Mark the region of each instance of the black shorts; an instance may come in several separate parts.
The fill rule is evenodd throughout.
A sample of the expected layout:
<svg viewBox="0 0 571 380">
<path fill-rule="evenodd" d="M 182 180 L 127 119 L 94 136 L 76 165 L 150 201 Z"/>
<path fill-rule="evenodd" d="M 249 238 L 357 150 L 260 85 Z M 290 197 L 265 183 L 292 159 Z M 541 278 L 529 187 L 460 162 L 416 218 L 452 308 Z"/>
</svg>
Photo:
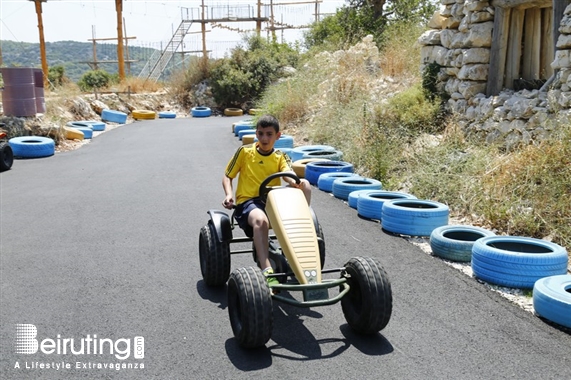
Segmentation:
<svg viewBox="0 0 571 380">
<path fill-rule="evenodd" d="M 253 238 L 253 228 L 248 223 L 248 218 L 249 214 L 252 210 L 257 209 L 265 210 L 265 204 L 258 198 L 252 198 L 236 206 L 234 216 L 239 226 L 245 233 L 248 237 Z"/>
</svg>

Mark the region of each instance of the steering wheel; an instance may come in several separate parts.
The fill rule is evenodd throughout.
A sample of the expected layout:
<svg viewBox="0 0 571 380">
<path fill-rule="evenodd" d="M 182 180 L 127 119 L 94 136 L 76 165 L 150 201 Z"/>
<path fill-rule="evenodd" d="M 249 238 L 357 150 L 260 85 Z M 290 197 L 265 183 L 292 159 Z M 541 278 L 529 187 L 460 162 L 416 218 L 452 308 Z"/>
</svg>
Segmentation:
<svg viewBox="0 0 571 380">
<path fill-rule="evenodd" d="M 270 182 L 276 178 L 287 177 L 291 178 L 295 180 L 296 184 L 300 184 L 300 180 L 298 176 L 292 173 L 286 172 L 279 172 L 273 174 L 269 176 L 260 184 L 259 191 L 259 196 L 262 201 L 265 202 L 267 198 L 268 193 L 273 189 L 279 188 L 283 188 L 285 186 L 275 187 L 266 187 Z"/>
</svg>

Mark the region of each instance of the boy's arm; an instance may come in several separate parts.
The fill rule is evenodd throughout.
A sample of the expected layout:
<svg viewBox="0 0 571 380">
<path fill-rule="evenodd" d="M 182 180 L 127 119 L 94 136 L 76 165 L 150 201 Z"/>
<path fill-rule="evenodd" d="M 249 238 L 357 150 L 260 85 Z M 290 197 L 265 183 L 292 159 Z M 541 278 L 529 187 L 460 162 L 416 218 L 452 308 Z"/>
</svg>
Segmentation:
<svg viewBox="0 0 571 380">
<path fill-rule="evenodd" d="M 231 209 L 234 207 L 233 190 L 232 182 L 232 178 L 228 177 L 229 176 L 224 175 L 222 181 L 222 185 L 225 193 L 225 197 L 222 203 L 223 207 L 228 208 L 226 209 Z"/>
</svg>

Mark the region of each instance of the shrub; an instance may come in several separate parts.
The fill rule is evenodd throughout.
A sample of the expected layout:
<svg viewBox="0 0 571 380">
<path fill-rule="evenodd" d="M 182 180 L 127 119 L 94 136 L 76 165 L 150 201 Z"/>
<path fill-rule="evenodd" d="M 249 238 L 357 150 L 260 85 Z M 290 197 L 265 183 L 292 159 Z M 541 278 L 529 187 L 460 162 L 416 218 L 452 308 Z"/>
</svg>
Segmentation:
<svg viewBox="0 0 571 380">
<path fill-rule="evenodd" d="M 108 87 L 112 80 L 112 76 L 108 73 L 102 70 L 93 70 L 85 73 L 81 78 L 78 83 L 81 90 L 85 91 L 89 91 L 95 89 L 100 89 Z"/>
</svg>

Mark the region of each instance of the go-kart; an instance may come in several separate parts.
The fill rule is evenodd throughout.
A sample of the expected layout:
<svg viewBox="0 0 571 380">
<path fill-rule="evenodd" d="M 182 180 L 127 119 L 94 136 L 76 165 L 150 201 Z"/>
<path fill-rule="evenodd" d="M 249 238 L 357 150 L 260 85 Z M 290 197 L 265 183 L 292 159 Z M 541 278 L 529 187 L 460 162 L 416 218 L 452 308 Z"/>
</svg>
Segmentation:
<svg viewBox="0 0 571 380">
<path fill-rule="evenodd" d="M 8 170 L 12 167 L 14 157 L 13 156 L 13 152 L 7 140 L 7 134 L 4 132 L 0 132 L 0 172 Z"/>
<path fill-rule="evenodd" d="M 307 308 L 334 304 L 340 301 L 345 318 L 350 327 L 358 333 L 372 334 L 381 330 L 388 324 L 392 310 L 392 290 L 387 274 L 376 259 L 369 257 L 353 257 L 341 268 L 323 269 L 325 257 L 325 245 L 321 228 L 314 213 L 307 203 L 302 191 L 292 187 L 267 187 L 274 178 L 287 176 L 299 183 L 299 178 L 291 173 L 276 173 L 265 179 L 260 185 L 259 196 L 266 204 L 265 210 L 274 234 L 269 236 L 270 260 L 275 273 L 271 275 L 277 278 L 280 283 L 269 286 L 266 278 L 258 267 L 245 267 L 236 269 L 230 273 L 230 254 L 253 252 L 255 261 L 255 249 L 230 250 L 230 244 L 253 241 L 248 237 L 233 237 L 232 231 L 235 224 L 225 211 L 209 210 L 210 220 L 200 231 L 199 242 L 200 267 L 205 284 L 212 286 L 221 286 L 228 282 L 228 308 L 231 326 L 238 344 L 243 347 L 257 347 L 265 345 L 271 337 L 273 326 L 273 301 L 283 302 L 290 305 Z M 339 278 L 325 279 L 323 275 L 339 273 Z M 336 294 L 329 296 L 330 289 L 337 289 Z M 298 298 L 292 297 L 291 293 L 299 294 Z"/>
</svg>

